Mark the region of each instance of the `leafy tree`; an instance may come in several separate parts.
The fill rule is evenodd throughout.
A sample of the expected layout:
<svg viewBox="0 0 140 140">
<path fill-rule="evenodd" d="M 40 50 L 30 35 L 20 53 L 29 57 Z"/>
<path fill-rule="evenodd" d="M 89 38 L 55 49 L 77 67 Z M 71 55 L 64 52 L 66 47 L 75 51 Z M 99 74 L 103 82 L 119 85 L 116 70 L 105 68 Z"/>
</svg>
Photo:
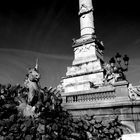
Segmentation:
<svg viewBox="0 0 140 140">
<path fill-rule="evenodd" d="M 123 129 L 121 124 L 117 118 L 116 118 L 108 123 L 107 124 L 102 121 L 98 121 L 92 116 L 84 116 L 80 118 L 75 118 L 66 110 L 61 106 L 62 101 L 61 94 L 57 89 L 53 88 L 46 88 L 41 89 L 41 92 L 38 92 L 36 97 L 33 101 L 31 106 L 26 103 L 27 94 L 28 89 L 19 85 L 13 86 L 9 85 L 0 85 L 0 139 L 7 140 L 82 140 L 110 140 L 115 140 L 123 134 Z"/>
</svg>

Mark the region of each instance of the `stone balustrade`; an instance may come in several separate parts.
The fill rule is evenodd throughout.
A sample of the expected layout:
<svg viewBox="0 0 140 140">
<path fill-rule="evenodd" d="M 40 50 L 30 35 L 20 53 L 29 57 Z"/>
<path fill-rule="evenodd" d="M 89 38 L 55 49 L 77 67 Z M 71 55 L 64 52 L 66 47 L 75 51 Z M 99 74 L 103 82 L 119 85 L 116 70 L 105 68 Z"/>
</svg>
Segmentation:
<svg viewBox="0 0 140 140">
<path fill-rule="evenodd" d="M 66 96 L 66 103 L 82 102 L 91 102 L 95 101 L 104 100 L 114 99 L 116 96 L 115 91 L 109 91 L 107 92 L 102 92 L 96 93 L 92 93 L 80 95 L 72 95 Z"/>
</svg>

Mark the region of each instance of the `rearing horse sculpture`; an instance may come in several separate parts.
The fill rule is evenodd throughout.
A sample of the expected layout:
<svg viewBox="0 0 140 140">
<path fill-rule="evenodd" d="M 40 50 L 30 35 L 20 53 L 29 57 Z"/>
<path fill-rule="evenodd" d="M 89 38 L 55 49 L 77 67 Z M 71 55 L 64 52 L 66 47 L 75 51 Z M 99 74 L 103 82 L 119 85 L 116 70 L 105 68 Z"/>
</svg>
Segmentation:
<svg viewBox="0 0 140 140">
<path fill-rule="evenodd" d="M 39 93 L 41 88 L 40 87 L 39 81 L 40 79 L 40 75 L 38 71 L 38 61 L 37 59 L 35 68 L 31 68 L 29 69 L 25 79 L 24 82 L 24 86 L 28 89 L 27 96 L 27 101 L 30 105 L 31 104 L 35 96 L 35 95 Z"/>
<path fill-rule="evenodd" d="M 18 97 L 19 101 L 19 106 L 17 106 L 18 110 L 22 112 L 24 116 L 29 116 L 36 117 L 40 114 L 35 111 L 36 109 L 35 104 L 39 101 L 41 92 L 42 91 L 39 83 L 40 77 L 40 75 L 38 71 L 38 61 L 36 61 L 36 66 L 34 68 L 30 68 L 28 71 L 28 72 L 24 81 L 24 87 L 28 89 L 27 90 L 25 94 L 26 96 L 27 94 L 27 99 L 23 98 L 22 96 L 20 97 L 21 96 Z"/>
</svg>

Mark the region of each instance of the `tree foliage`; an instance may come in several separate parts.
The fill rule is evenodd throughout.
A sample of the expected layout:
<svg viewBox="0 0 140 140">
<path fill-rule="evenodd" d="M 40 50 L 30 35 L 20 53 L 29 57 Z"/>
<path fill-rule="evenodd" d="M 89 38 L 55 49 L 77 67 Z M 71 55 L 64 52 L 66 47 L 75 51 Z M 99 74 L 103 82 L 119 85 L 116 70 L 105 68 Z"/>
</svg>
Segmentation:
<svg viewBox="0 0 140 140">
<path fill-rule="evenodd" d="M 13 86 L 9 85 L 0 85 L 0 139 L 7 140 L 110 140 L 108 139 L 114 140 L 121 136 L 123 132 L 122 126 L 117 117 L 113 120 L 112 120 L 107 123 L 103 121 L 99 121 L 92 116 L 86 116 L 79 118 L 73 118 L 73 116 L 61 106 L 62 100 L 60 92 L 54 88 L 42 88 L 41 92 L 37 93 L 37 97 L 34 101 L 33 105 L 24 104 L 23 108 L 29 106 L 31 110 L 27 110 L 30 112 L 32 109 L 33 114 L 25 115 L 23 110 L 21 110 L 21 104 L 24 99 L 26 102 L 26 94 L 28 89 L 19 85 Z"/>
</svg>

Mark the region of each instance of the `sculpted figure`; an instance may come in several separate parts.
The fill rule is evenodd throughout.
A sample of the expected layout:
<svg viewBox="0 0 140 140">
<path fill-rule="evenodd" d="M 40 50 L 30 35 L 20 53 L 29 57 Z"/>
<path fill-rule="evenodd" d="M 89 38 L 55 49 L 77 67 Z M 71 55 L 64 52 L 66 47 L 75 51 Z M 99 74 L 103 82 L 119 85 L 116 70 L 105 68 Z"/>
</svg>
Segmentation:
<svg viewBox="0 0 140 140">
<path fill-rule="evenodd" d="M 18 109 L 22 112 L 24 116 L 37 116 L 40 114 L 36 114 L 35 111 L 36 108 L 35 105 L 41 98 L 40 99 L 42 92 L 39 82 L 40 78 L 40 75 L 38 71 L 38 59 L 36 62 L 36 66 L 33 68 L 31 68 L 29 69 L 24 81 L 24 87 L 27 89 L 25 93 L 24 91 L 24 96 L 27 96 L 27 98 L 20 96 L 19 97 L 19 103 L 20 103 L 18 107 Z"/>
<path fill-rule="evenodd" d="M 27 102 L 32 105 L 32 102 L 36 94 L 38 94 L 40 91 L 40 86 L 39 82 L 40 78 L 40 75 L 38 71 L 38 62 L 36 62 L 36 64 L 35 68 L 31 68 L 29 69 L 25 79 L 24 82 L 24 86 L 28 89 L 27 96 Z"/>
<path fill-rule="evenodd" d="M 119 76 L 119 74 L 115 73 L 114 70 L 116 68 L 111 67 L 111 65 L 106 63 L 104 64 L 105 74 L 104 82 L 110 84 L 114 84 L 117 80 L 117 79 Z"/>
<path fill-rule="evenodd" d="M 18 110 L 25 116 L 27 116 L 38 117 L 42 111 L 46 108 L 47 108 L 49 112 L 49 110 L 56 110 L 54 109 L 60 106 L 58 105 L 62 103 L 60 94 L 61 90 L 61 86 L 60 88 L 51 88 L 53 87 L 48 88 L 46 87 L 42 89 L 39 82 L 40 78 L 40 75 L 38 69 L 38 62 L 36 62 L 36 66 L 34 68 L 30 68 L 28 71 L 28 72 L 24 81 L 24 92 L 20 93 L 17 99 L 19 103 Z"/>
</svg>

